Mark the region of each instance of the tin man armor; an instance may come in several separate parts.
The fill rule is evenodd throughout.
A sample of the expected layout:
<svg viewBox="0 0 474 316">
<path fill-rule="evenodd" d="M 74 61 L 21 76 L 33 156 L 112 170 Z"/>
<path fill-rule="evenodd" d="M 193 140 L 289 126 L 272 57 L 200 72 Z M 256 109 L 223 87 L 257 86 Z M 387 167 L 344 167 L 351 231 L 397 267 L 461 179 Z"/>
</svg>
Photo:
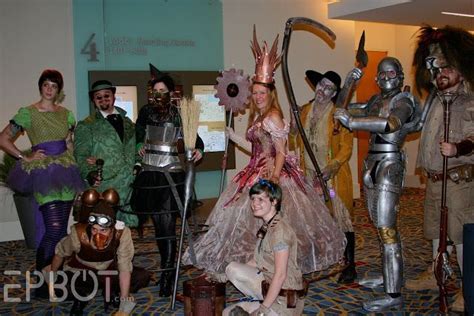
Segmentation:
<svg viewBox="0 0 474 316">
<path fill-rule="evenodd" d="M 172 287 L 176 254 L 176 221 L 183 204 L 185 172 L 178 155 L 179 140 L 183 137 L 180 116 L 177 106 L 173 103 L 172 94 L 175 87 L 171 77 L 163 73 L 159 73 L 157 77 L 149 83 L 149 103 L 140 110 L 136 125 L 136 132 L 137 144 L 143 144 L 143 156 L 141 168 L 135 180 L 131 201 L 132 208 L 138 214 L 141 228 L 150 215 L 154 225 L 156 240 L 160 255 L 160 267 L 162 271 L 160 279 L 160 296 L 170 296 Z M 161 81 L 166 87 L 168 91 L 160 91 L 152 90 L 154 85 Z M 196 148 L 204 149 L 202 140 L 198 137 Z"/>
<path fill-rule="evenodd" d="M 409 132 L 414 132 L 421 115 L 421 110 L 418 102 L 410 92 L 402 92 L 404 74 L 400 63 L 396 58 L 387 57 L 379 62 L 376 81 L 382 93 L 374 96 L 366 104 L 351 104 L 348 110 L 337 109 L 334 116 L 345 126 L 352 130 L 362 130 L 371 132 L 368 157 L 364 161 L 363 182 L 367 206 L 371 218 L 378 231 L 382 254 L 383 276 L 378 278 L 361 280 L 359 284 L 371 287 L 383 285 L 386 294 L 384 298 L 364 302 L 364 309 L 371 311 L 380 311 L 395 306 L 401 307 L 402 303 L 401 290 L 403 279 L 403 263 L 400 237 L 397 227 L 397 216 L 405 171 L 405 155 L 402 148 L 406 136 Z M 350 73 L 356 80 L 360 79 L 361 72 L 358 68 Z"/>
<path fill-rule="evenodd" d="M 181 137 L 182 128 L 173 124 L 172 122 L 163 122 L 157 126 L 151 125 L 146 125 L 145 148 L 145 153 L 143 158 L 142 167 L 144 171 L 155 171 L 182 172 L 183 170 L 178 155 L 178 150 L 177 146 L 178 138 Z"/>
</svg>

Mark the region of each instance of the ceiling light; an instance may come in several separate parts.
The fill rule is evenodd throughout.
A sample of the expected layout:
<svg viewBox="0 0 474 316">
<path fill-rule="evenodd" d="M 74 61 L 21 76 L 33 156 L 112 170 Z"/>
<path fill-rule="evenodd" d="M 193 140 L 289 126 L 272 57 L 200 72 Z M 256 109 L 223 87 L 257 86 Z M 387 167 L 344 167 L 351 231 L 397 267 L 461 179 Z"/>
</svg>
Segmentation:
<svg viewBox="0 0 474 316">
<path fill-rule="evenodd" d="M 474 14 L 466 14 L 462 13 L 450 12 L 443 12 L 445 11 L 441 12 L 441 14 L 450 15 L 465 17 L 474 17 Z"/>
</svg>

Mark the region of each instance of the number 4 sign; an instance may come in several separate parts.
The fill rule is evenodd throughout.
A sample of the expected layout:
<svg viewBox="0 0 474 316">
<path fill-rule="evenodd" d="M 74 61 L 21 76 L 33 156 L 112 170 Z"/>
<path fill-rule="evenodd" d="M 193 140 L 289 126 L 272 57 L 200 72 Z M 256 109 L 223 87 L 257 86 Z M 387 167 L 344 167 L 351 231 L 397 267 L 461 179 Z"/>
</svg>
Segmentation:
<svg viewBox="0 0 474 316">
<path fill-rule="evenodd" d="M 96 56 L 99 55 L 99 51 L 97 51 L 96 44 L 94 40 L 95 34 L 96 33 L 92 33 L 91 35 L 84 46 L 82 48 L 80 53 L 85 55 L 89 55 L 89 57 L 88 61 L 97 62 L 100 60 Z"/>
</svg>

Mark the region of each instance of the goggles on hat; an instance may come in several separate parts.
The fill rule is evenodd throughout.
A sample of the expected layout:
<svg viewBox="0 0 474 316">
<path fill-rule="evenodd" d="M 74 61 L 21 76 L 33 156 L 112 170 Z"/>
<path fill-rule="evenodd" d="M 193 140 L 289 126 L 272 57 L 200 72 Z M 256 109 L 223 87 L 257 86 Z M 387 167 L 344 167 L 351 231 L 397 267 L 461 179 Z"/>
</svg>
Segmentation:
<svg viewBox="0 0 474 316">
<path fill-rule="evenodd" d="M 106 215 L 90 214 L 88 219 L 88 223 L 92 225 L 96 224 L 102 227 L 107 228 L 112 226 L 114 222 L 114 221 L 111 217 Z"/>
</svg>

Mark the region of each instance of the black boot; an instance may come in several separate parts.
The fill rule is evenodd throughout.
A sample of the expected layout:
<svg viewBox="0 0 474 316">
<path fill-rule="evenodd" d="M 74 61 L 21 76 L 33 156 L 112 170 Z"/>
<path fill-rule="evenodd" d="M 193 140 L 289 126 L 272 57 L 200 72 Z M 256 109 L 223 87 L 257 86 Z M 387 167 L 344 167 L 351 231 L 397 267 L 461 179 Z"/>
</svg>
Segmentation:
<svg viewBox="0 0 474 316">
<path fill-rule="evenodd" d="M 176 245 L 176 240 L 160 240 L 161 269 L 174 269 L 172 270 L 167 270 L 162 272 L 159 282 L 160 287 L 159 294 L 160 297 L 168 297 L 172 294 L 175 272 L 174 267 L 175 269 Z"/>
<path fill-rule="evenodd" d="M 357 277 L 357 274 L 355 266 L 355 232 L 346 232 L 345 235 L 346 235 L 347 243 L 345 251 L 345 258 L 348 265 L 341 273 L 338 280 L 338 283 L 343 284 L 349 284 L 354 282 Z"/>
</svg>

